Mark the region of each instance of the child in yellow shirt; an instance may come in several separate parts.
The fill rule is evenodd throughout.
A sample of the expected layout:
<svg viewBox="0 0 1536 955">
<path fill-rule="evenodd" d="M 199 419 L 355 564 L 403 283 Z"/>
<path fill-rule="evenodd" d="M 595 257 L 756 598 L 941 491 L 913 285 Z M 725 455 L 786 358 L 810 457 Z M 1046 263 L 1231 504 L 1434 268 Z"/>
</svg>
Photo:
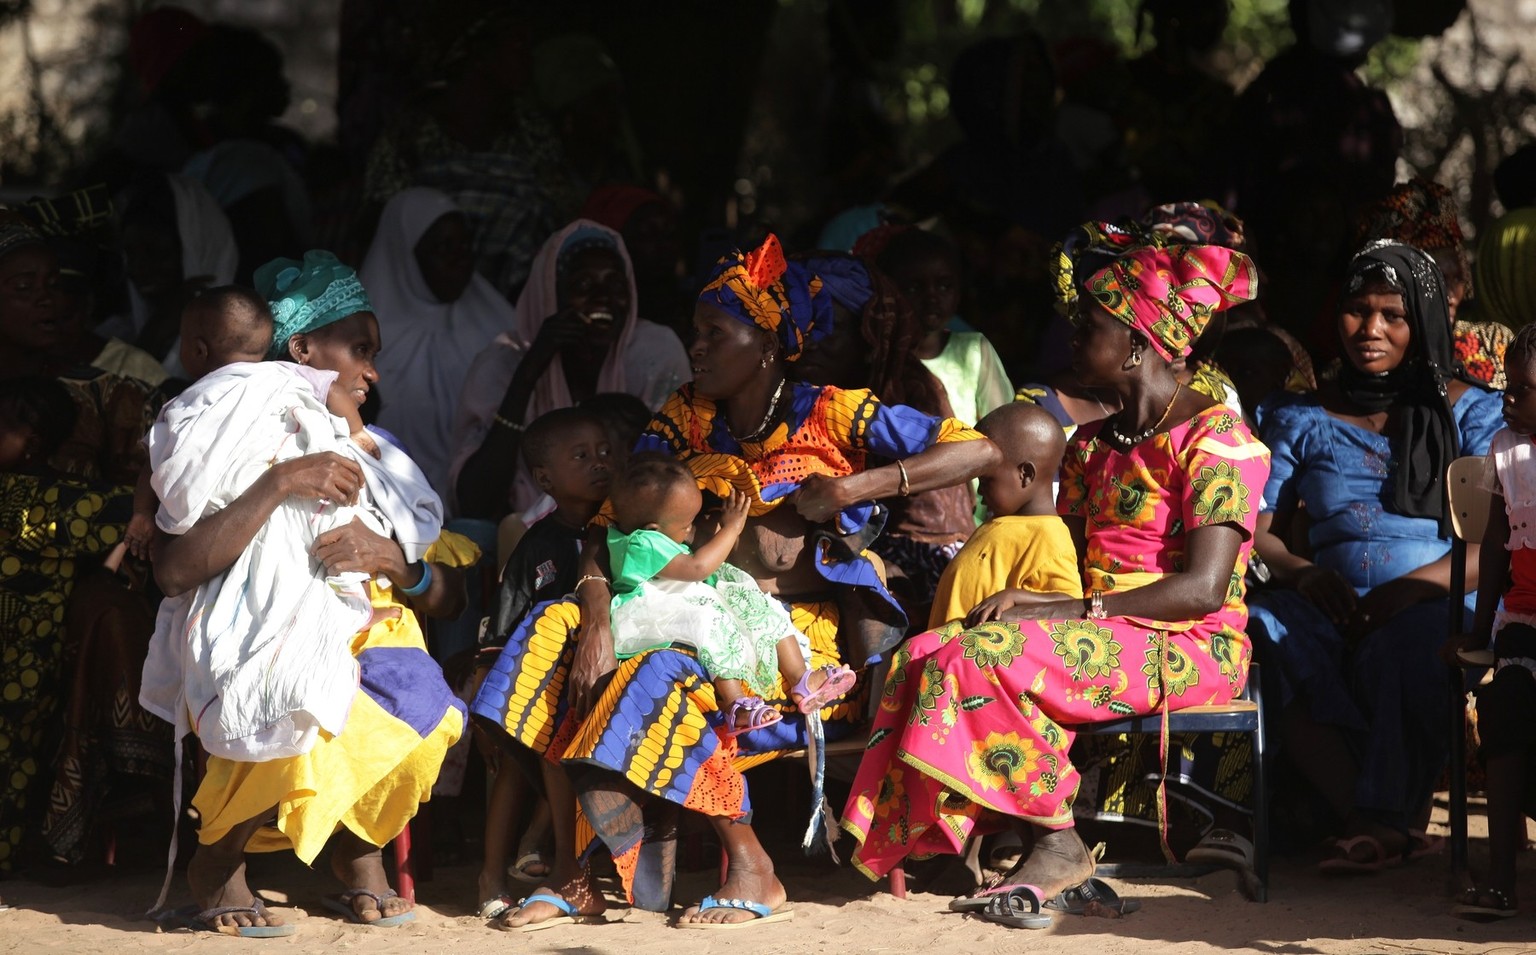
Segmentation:
<svg viewBox="0 0 1536 955">
<path fill-rule="evenodd" d="M 976 426 L 1003 452 L 1003 463 L 979 479 L 979 493 L 990 519 L 976 530 L 946 569 L 939 582 L 929 620 L 930 628 L 967 617 L 980 602 L 1004 589 L 1017 589 L 1082 597 L 1081 574 L 1076 549 L 1066 525 L 1057 514 L 1051 490 L 1065 450 L 1065 434 L 1054 417 L 1038 405 L 1018 401 L 989 412 Z"/>
</svg>

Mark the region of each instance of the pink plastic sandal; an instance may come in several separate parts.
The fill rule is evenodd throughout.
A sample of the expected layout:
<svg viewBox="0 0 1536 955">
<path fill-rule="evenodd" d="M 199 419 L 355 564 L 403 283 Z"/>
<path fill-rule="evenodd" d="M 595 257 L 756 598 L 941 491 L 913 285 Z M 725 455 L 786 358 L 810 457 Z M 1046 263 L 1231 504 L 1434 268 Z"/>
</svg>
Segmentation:
<svg viewBox="0 0 1536 955">
<path fill-rule="evenodd" d="M 791 695 L 798 700 L 798 708 L 802 714 L 808 714 L 819 710 L 841 698 L 853 688 L 857 681 L 857 675 L 845 666 L 825 665 L 814 670 L 808 668 L 791 691 Z M 821 672 L 824 676 L 824 682 L 813 691 L 808 688 L 809 675 L 813 672 Z"/>
<path fill-rule="evenodd" d="M 727 736 L 731 738 L 780 722 L 783 718 L 779 711 L 767 705 L 759 697 L 745 696 L 732 701 L 726 712 L 727 724 Z M 747 724 L 741 727 L 739 717 L 743 713 L 747 713 Z"/>
</svg>

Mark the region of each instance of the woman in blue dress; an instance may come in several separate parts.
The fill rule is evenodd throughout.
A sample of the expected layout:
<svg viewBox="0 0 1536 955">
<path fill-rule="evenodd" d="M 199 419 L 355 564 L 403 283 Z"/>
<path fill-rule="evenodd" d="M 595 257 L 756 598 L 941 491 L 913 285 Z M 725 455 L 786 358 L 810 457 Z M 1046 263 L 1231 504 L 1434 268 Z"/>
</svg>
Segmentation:
<svg viewBox="0 0 1536 955">
<path fill-rule="evenodd" d="M 1341 838 L 1321 867 L 1331 871 L 1372 871 L 1425 845 L 1409 827 L 1425 810 L 1448 751 L 1448 686 L 1438 653 L 1452 602 L 1471 608 L 1464 595 L 1450 595 L 1449 518 L 1444 486 L 1445 466 L 1458 455 L 1484 453 L 1501 423 L 1500 395 L 1462 377 L 1454 364 L 1443 276 L 1427 254 L 1385 239 L 1366 246 L 1350 263 L 1337 324 L 1344 359 L 1337 379 L 1313 394 L 1282 396 L 1261 412 L 1261 436 L 1274 455 L 1254 547 L 1271 569 L 1276 587 L 1251 596 L 1250 630 L 1256 654 L 1279 685 L 1278 712 L 1287 755 L 1322 794 L 1342 825 Z M 1466 588 L 1476 596 L 1476 549 L 1470 548 Z M 1296 540 L 1300 512 L 1309 523 L 1304 546 Z"/>
</svg>

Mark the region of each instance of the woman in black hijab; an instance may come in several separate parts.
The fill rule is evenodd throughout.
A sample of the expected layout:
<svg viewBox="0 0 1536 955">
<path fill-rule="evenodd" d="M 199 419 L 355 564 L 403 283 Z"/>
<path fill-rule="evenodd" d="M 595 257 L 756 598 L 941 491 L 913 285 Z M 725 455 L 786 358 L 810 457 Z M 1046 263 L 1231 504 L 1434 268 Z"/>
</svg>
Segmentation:
<svg viewBox="0 0 1536 955">
<path fill-rule="evenodd" d="M 1343 361 L 1338 379 L 1313 395 L 1285 395 L 1261 410 L 1261 436 L 1274 456 L 1254 546 L 1272 571 L 1275 587 L 1251 596 L 1249 631 L 1259 658 L 1279 685 L 1278 717 L 1286 754 L 1334 809 L 1340 840 L 1322 867 L 1331 871 L 1372 872 L 1398 857 L 1428 848 L 1426 838 L 1409 830 L 1425 809 L 1448 750 L 1446 708 L 1452 704 L 1437 653 L 1452 605 L 1471 606 L 1449 591 L 1449 524 L 1444 482 L 1447 464 L 1460 454 L 1483 454 L 1501 423 L 1500 396 L 1461 377 L 1453 358 L 1443 275 L 1428 255 L 1410 246 L 1387 240 L 1370 243 L 1352 258 L 1337 320 Z M 1304 509 L 1308 523 L 1305 546 L 1295 541 L 1292 519 Z M 1466 588 L 1476 593 L 1477 552 L 1470 547 Z"/>
</svg>

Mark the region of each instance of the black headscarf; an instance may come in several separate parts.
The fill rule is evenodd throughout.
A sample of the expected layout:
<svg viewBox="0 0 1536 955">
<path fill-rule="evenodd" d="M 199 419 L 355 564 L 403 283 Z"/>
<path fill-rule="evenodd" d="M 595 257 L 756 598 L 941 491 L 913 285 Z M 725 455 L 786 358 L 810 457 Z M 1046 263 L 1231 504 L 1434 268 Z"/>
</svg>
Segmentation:
<svg viewBox="0 0 1536 955">
<path fill-rule="evenodd" d="M 1367 375 L 1345 359 L 1339 372 L 1339 388 L 1349 401 L 1368 413 L 1396 408 L 1396 427 L 1388 436 L 1396 467 L 1392 510 L 1407 516 L 1434 518 L 1446 530 L 1448 514 L 1443 483 L 1447 467 L 1459 452 L 1459 440 L 1447 387 L 1455 372 L 1451 329 L 1442 273 L 1430 257 L 1416 248 L 1389 240 L 1378 240 L 1365 246 L 1350 262 L 1343 292 L 1347 297 L 1371 285 L 1384 285 L 1402 294 L 1411 330 L 1410 351 L 1398 368 L 1381 375 Z"/>
</svg>

